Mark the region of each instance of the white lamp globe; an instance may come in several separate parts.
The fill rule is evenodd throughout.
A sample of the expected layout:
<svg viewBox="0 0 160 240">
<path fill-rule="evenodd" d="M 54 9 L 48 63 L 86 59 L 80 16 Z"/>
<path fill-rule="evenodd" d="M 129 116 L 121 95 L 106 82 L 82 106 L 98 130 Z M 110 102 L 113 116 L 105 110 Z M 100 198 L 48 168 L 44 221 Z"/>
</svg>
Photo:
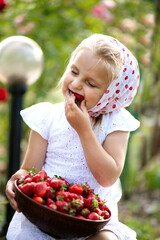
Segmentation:
<svg viewBox="0 0 160 240">
<path fill-rule="evenodd" d="M 13 36 L 3 40 L 0 44 L 0 81 L 10 84 L 15 83 L 20 84 L 22 83 L 26 85 L 29 85 L 35 82 L 40 76 L 42 72 L 43 68 L 43 53 L 41 49 L 37 43 L 31 39 L 27 37 L 23 36 Z"/>
</svg>

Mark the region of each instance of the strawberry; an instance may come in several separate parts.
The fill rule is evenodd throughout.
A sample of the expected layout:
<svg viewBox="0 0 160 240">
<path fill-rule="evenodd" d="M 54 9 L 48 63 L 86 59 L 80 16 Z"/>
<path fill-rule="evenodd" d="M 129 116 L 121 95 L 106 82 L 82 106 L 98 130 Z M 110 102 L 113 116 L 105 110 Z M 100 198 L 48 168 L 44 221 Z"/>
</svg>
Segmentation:
<svg viewBox="0 0 160 240">
<path fill-rule="evenodd" d="M 85 207 L 86 207 L 91 211 L 95 211 L 96 209 L 97 207 L 98 209 L 98 201 L 94 198 L 90 198 L 92 197 L 85 199 L 84 202 Z"/>
<path fill-rule="evenodd" d="M 50 199 L 55 198 L 55 194 L 56 190 L 49 186 L 46 187 L 46 192 L 45 197 L 46 199 L 50 198 L 52 198 Z M 47 184 L 47 183 L 46 182 L 46 184 Z"/>
<path fill-rule="evenodd" d="M 79 196 L 75 193 L 67 192 L 67 201 L 70 202 L 74 199 L 77 199 Z"/>
<path fill-rule="evenodd" d="M 99 198 L 98 197 L 99 207 L 102 211 L 104 210 L 108 210 L 108 207 L 105 205 L 106 201 L 104 201 Z"/>
<path fill-rule="evenodd" d="M 110 211 L 108 207 L 105 205 L 104 206 L 104 211 Z"/>
<path fill-rule="evenodd" d="M 80 213 L 82 216 L 86 218 L 90 212 L 91 211 L 87 208 L 83 208 Z"/>
<path fill-rule="evenodd" d="M 75 193 L 81 195 L 83 194 L 83 187 L 79 184 L 75 184 L 71 186 L 70 186 L 68 190 L 70 192 Z"/>
<path fill-rule="evenodd" d="M 35 174 L 32 178 L 32 181 L 35 182 L 41 182 L 41 175 L 39 173 Z"/>
<path fill-rule="evenodd" d="M 21 191 L 28 196 L 31 196 L 33 192 L 33 187 L 32 183 L 26 183 L 28 184 L 20 185 L 18 186 Z"/>
<path fill-rule="evenodd" d="M 41 177 L 41 181 L 45 181 L 47 178 L 47 173 L 43 170 L 39 171 L 38 173 Z"/>
<path fill-rule="evenodd" d="M 79 211 L 83 208 L 84 204 L 84 201 L 80 199 L 73 199 L 70 204 L 71 204 L 71 207 L 77 210 L 78 211 Z"/>
<path fill-rule="evenodd" d="M 101 216 L 105 219 L 111 218 L 110 217 L 110 213 L 107 211 L 102 211 Z"/>
<path fill-rule="evenodd" d="M 87 217 L 87 219 L 92 220 L 100 220 L 101 219 L 99 215 L 98 214 L 94 212 L 90 212 Z"/>
<path fill-rule="evenodd" d="M 76 217 L 82 219 L 87 219 L 85 217 L 81 215 L 77 215 Z"/>
<path fill-rule="evenodd" d="M 26 179 L 25 177 L 25 183 L 31 183 L 32 182 L 32 178 L 31 177 L 27 177 Z"/>
<path fill-rule="evenodd" d="M 36 173 L 34 168 L 30 169 L 32 170 L 27 169 L 28 174 L 24 177 L 26 178 L 31 177 L 32 178 Z"/>
<path fill-rule="evenodd" d="M 52 199 L 48 198 L 47 197 L 47 202 L 46 200 L 47 206 L 48 206 L 52 204 L 56 204 L 55 203 Z"/>
<path fill-rule="evenodd" d="M 30 178 L 31 178 L 31 174 L 29 172 L 26 176 L 25 174 L 25 179 Z"/>
<path fill-rule="evenodd" d="M 25 182 L 25 178 L 23 177 L 19 178 L 17 181 L 18 185 L 26 183 Z"/>
<path fill-rule="evenodd" d="M 67 213 L 69 209 L 69 204 L 65 201 L 63 201 L 59 200 L 55 202 L 56 206 L 57 206 L 57 210 L 63 213 Z"/>
<path fill-rule="evenodd" d="M 40 197 L 42 197 L 46 194 L 47 188 L 46 182 L 39 182 L 35 184 L 34 189 L 33 188 L 34 194 L 35 194 Z"/>
<path fill-rule="evenodd" d="M 90 184 L 89 186 L 86 182 L 85 184 L 82 184 L 83 190 L 83 195 L 86 196 L 92 193 L 93 193 L 93 189 L 91 189 Z"/>
<path fill-rule="evenodd" d="M 103 211 L 98 208 L 96 208 L 95 211 L 100 217 L 102 213 L 102 212 Z"/>
<path fill-rule="evenodd" d="M 84 97 L 81 95 L 77 93 L 74 93 L 74 95 L 76 99 L 77 100 L 81 102 L 84 100 Z"/>
<path fill-rule="evenodd" d="M 70 207 L 68 213 L 68 214 L 72 216 L 76 216 L 77 211 L 76 210 L 76 209 Z"/>
<path fill-rule="evenodd" d="M 47 205 L 50 209 L 55 210 L 57 210 L 57 207 L 55 203 Z"/>
<path fill-rule="evenodd" d="M 66 185 L 64 180 L 55 178 L 56 179 L 52 179 L 50 183 L 50 184 L 52 188 L 57 190 L 61 189 L 65 189 Z"/>
<path fill-rule="evenodd" d="M 87 194 L 86 199 L 93 198 L 97 199 L 97 195 L 96 195 L 93 193 L 92 193 L 88 195 Z"/>
<path fill-rule="evenodd" d="M 56 194 L 56 200 L 61 200 L 64 201 L 62 200 L 67 201 L 68 199 L 68 192 L 67 192 L 63 190 L 59 191 L 57 191 Z"/>
<path fill-rule="evenodd" d="M 68 181 L 63 178 L 60 177 L 60 179 L 64 180 L 64 181 L 66 185 L 66 187 L 69 187 L 70 185 Z"/>
<path fill-rule="evenodd" d="M 50 184 L 52 180 L 52 178 L 48 177 L 47 176 L 46 182 L 49 187 L 50 185 Z"/>
<path fill-rule="evenodd" d="M 45 203 L 44 202 L 43 198 L 38 196 L 36 196 L 32 198 L 33 200 L 41 204 Z"/>
</svg>

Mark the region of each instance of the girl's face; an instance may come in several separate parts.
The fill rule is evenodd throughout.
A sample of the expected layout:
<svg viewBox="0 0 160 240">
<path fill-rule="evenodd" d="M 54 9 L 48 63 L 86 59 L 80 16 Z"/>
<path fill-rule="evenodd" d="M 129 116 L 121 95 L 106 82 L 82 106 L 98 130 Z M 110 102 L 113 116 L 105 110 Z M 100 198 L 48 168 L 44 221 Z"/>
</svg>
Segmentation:
<svg viewBox="0 0 160 240">
<path fill-rule="evenodd" d="M 108 87 L 109 84 L 107 80 L 107 71 L 103 61 L 102 61 L 92 53 L 92 51 L 88 49 L 81 49 L 77 54 L 66 70 L 63 76 L 62 77 L 62 92 L 65 98 L 65 96 L 69 93 L 70 95 L 74 94 L 76 97 L 76 94 L 81 95 L 84 99 L 85 100 L 87 109 L 89 109 L 95 106 L 98 102 Z"/>
</svg>

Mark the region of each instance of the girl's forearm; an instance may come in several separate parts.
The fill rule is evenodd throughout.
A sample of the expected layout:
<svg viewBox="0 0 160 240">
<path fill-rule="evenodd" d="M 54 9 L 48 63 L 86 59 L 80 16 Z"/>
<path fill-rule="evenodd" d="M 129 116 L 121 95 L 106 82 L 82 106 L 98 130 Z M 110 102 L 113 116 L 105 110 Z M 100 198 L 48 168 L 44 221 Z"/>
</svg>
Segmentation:
<svg viewBox="0 0 160 240">
<path fill-rule="evenodd" d="M 101 145 L 98 141 L 92 129 L 87 130 L 89 131 L 84 131 L 80 134 L 79 135 L 80 139 L 83 149 L 88 166 L 96 179 L 99 183 L 101 185 L 105 187 L 110 186 L 116 181 L 119 176 L 120 172 L 116 162 L 111 155 L 108 154 Z"/>
</svg>

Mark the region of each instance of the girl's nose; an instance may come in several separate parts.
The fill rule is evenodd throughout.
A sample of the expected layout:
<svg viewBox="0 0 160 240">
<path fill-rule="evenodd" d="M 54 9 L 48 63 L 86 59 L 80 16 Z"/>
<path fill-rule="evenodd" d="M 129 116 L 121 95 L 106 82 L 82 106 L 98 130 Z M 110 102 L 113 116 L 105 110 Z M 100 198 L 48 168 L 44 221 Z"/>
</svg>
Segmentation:
<svg viewBox="0 0 160 240">
<path fill-rule="evenodd" d="M 72 83 L 72 89 L 74 90 L 78 89 L 76 90 L 80 90 L 82 88 L 82 84 L 79 78 L 77 78 L 73 80 Z"/>
</svg>

